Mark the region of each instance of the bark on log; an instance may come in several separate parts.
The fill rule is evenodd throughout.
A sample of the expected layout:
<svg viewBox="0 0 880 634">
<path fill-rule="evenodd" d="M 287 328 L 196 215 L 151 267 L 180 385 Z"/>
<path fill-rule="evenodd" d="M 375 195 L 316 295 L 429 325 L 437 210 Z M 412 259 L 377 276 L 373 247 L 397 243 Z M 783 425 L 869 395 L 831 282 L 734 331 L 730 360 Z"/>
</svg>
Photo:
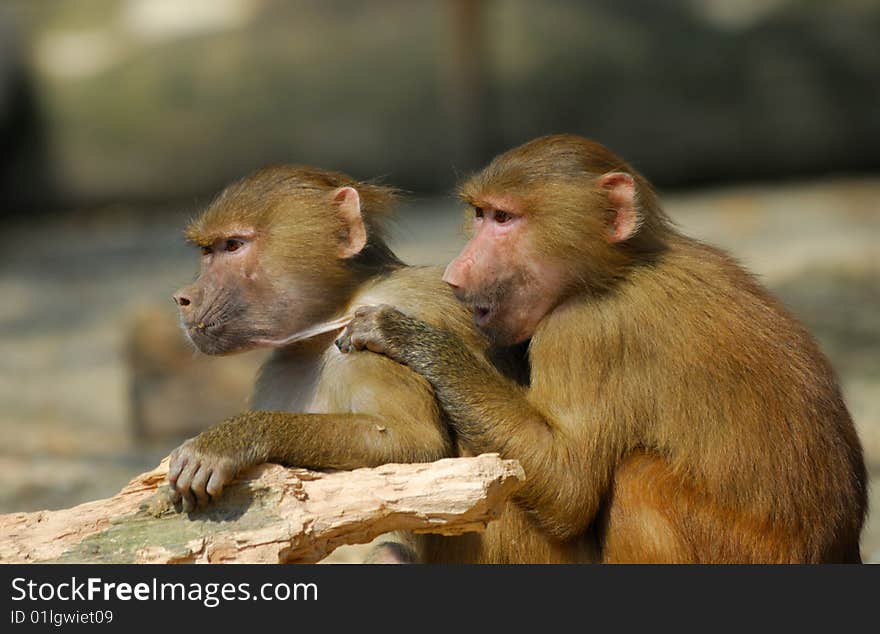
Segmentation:
<svg viewBox="0 0 880 634">
<path fill-rule="evenodd" d="M 209 508 L 189 515 L 177 513 L 167 505 L 164 488 L 167 459 L 152 471 L 140 475 L 112 498 L 89 502 L 70 509 L 0 515 L 0 563 L 223 563 L 306 563 L 318 561 L 342 544 L 366 543 L 385 532 L 403 530 L 451 535 L 482 530 L 499 512 L 506 498 L 521 485 L 524 475 L 517 461 L 501 460 L 496 453 L 476 457 L 445 459 L 433 463 L 385 465 L 377 468 L 327 473 L 263 465 L 251 470 L 224 491 L 222 498 Z"/>
</svg>

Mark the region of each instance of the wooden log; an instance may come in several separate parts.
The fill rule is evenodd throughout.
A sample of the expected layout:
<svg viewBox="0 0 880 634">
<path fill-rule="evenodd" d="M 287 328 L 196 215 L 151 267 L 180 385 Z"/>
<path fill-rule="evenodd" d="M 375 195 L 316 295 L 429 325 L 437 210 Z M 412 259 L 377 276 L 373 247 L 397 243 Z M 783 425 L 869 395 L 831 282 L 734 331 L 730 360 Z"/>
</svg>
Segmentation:
<svg viewBox="0 0 880 634">
<path fill-rule="evenodd" d="M 501 460 L 496 453 L 474 457 L 445 459 L 433 463 L 388 465 L 345 472 L 317 472 L 265 464 L 251 470 L 224 491 L 222 498 L 206 509 L 187 514 L 177 513 L 168 505 L 165 488 L 167 458 L 157 468 L 135 478 L 115 496 L 63 510 L 0 515 L 0 563 L 306 563 L 318 561 L 342 544 L 366 543 L 385 532 L 403 530 L 451 535 L 481 530 L 496 517 L 508 496 L 520 486 L 525 476 L 517 461 Z"/>
</svg>

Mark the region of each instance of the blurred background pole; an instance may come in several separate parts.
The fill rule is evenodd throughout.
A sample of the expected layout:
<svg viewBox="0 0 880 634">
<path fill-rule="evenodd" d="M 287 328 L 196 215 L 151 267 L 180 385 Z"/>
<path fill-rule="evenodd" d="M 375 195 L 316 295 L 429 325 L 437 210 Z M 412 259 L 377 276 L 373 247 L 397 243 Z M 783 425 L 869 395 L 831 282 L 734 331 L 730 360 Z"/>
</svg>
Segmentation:
<svg viewBox="0 0 880 634">
<path fill-rule="evenodd" d="M 453 45 L 451 47 L 452 61 L 450 70 L 447 74 L 449 101 L 451 107 L 455 133 L 455 146 L 454 167 L 461 176 L 481 165 L 492 153 L 493 130 L 490 113 L 490 83 L 487 18 L 488 4 L 487 0 L 452 0 L 449 4 L 451 12 Z"/>
</svg>

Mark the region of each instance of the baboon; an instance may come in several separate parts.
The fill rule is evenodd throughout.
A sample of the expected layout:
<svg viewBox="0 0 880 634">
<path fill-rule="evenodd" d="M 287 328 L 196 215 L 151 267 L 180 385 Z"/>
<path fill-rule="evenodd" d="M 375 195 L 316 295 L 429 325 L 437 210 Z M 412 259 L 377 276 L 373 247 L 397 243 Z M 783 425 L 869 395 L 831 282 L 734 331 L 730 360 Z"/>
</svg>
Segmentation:
<svg viewBox="0 0 880 634">
<path fill-rule="evenodd" d="M 473 237 L 443 276 L 496 347 L 527 345 L 531 384 L 520 387 L 501 375 L 453 333 L 392 306 L 360 308 L 338 342 L 339 349 L 378 351 L 418 372 L 431 383 L 463 451 L 494 452 L 520 461 L 528 478 L 505 513 L 461 558 L 497 561 L 578 561 L 592 547 L 603 562 L 860 562 L 859 538 L 866 512 L 866 472 L 860 444 L 830 365 L 806 330 L 756 280 L 724 252 L 683 235 L 669 221 L 647 179 L 602 145 L 573 135 L 542 137 L 502 154 L 461 186 Z"/>
<path fill-rule="evenodd" d="M 386 245 L 382 221 L 394 205 L 393 189 L 357 181 L 345 175 L 307 167 L 266 168 L 226 188 L 186 230 L 186 238 L 201 249 L 201 271 L 196 281 L 173 295 L 188 336 L 199 350 L 208 354 L 230 354 L 263 345 L 277 348 L 260 372 L 250 410 L 225 421 L 187 441 L 172 453 L 169 471 L 172 500 L 187 512 L 221 494 L 222 488 L 244 468 L 267 461 L 308 468 L 354 469 L 394 462 L 422 462 L 459 454 L 427 380 L 382 356 L 343 356 L 333 344 L 354 305 L 388 303 L 458 336 L 475 355 L 486 355 L 487 341 L 472 325 L 468 310 L 458 302 L 442 279 L 442 267 L 406 267 Z M 401 559 L 399 545 L 391 544 L 377 559 Z"/>
</svg>

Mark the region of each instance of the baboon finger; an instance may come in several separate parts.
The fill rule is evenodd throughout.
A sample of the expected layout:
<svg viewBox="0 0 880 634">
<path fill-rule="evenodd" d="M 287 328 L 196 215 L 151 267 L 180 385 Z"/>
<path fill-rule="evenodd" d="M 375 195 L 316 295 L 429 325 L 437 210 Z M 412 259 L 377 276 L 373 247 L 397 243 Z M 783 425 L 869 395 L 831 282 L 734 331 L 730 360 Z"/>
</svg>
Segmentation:
<svg viewBox="0 0 880 634">
<path fill-rule="evenodd" d="M 213 500 L 220 496 L 224 488 L 225 484 L 232 480 L 228 470 L 222 467 L 214 469 L 207 484 L 206 490 Z"/>
<path fill-rule="evenodd" d="M 196 507 L 196 503 L 195 499 L 191 490 L 187 489 L 187 490 L 181 492 L 182 502 L 182 508 L 184 512 L 189 513 L 193 511 Z"/>
<path fill-rule="evenodd" d="M 203 507 L 207 506 L 210 502 L 210 498 L 206 491 L 206 485 L 212 473 L 212 469 L 206 465 L 202 465 L 194 477 L 190 488 L 197 500 L 198 506 Z"/>
<path fill-rule="evenodd" d="M 179 454 L 177 449 L 172 455 L 172 456 L 169 466 L 169 470 L 167 474 L 167 480 L 172 486 L 173 489 L 182 471 L 188 462 L 188 458 L 187 454 Z"/>
</svg>

